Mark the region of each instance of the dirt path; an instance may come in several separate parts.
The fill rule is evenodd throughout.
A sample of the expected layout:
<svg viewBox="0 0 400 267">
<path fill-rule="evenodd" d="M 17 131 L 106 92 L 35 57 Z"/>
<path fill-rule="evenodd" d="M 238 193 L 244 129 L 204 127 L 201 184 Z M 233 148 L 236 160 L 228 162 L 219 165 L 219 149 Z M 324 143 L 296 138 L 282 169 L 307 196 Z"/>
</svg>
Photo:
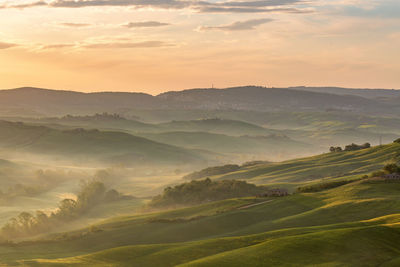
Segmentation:
<svg viewBox="0 0 400 267">
<path fill-rule="evenodd" d="M 269 200 L 268 200 L 261 202 L 257 203 L 244 206 L 238 208 L 238 210 L 246 209 L 252 207 L 266 203 L 270 202 L 273 200 L 271 199 Z"/>
</svg>

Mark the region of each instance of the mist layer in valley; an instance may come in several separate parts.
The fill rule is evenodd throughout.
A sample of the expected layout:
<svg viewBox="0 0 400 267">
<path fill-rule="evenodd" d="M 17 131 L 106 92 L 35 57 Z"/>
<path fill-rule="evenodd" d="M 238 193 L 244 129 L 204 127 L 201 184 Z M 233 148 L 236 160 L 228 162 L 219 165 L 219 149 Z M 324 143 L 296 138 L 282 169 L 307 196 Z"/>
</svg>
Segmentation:
<svg viewBox="0 0 400 267">
<path fill-rule="evenodd" d="M 155 96 L 138 93 L 83 93 L 32 88 L 24 88 L 0 91 L 0 225 L 6 225 L 12 218 L 17 219 L 14 226 L 45 218 L 51 226 L 48 232 L 58 232 L 76 229 L 116 216 L 148 212 L 144 208 L 154 197 L 163 193 L 165 189 L 187 182 L 193 173 L 203 170 L 206 175 L 198 178 L 223 175 L 215 172 L 215 166 L 234 166 L 227 178 L 241 179 L 241 174 L 253 166 L 275 164 L 279 162 L 329 152 L 329 147 L 345 146 L 352 143 L 377 145 L 391 142 L 400 137 L 400 110 L 396 102 L 400 96 L 395 90 L 354 90 L 339 88 L 284 88 L 238 87 L 225 89 L 196 89 L 177 92 L 169 92 Z M 81 184 L 102 183 L 99 199 L 82 202 L 85 187 Z M 32 229 L 21 234 L 15 234 L 16 239 L 33 238 L 48 233 Z M 63 215 L 69 209 L 68 225 L 59 223 Z M 252 183 L 263 185 L 269 181 L 255 179 Z M 18 217 L 24 211 L 32 216 Z M 260 189 L 252 188 L 254 194 Z M 290 188 L 299 184 L 293 183 Z"/>
</svg>

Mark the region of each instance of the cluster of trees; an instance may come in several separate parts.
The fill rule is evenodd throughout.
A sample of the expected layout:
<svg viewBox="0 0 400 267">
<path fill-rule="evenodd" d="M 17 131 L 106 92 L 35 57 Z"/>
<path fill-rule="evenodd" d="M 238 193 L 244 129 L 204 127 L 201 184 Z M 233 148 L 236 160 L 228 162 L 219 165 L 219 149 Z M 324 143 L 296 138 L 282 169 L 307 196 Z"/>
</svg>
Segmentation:
<svg viewBox="0 0 400 267">
<path fill-rule="evenodd" d="M 230 164 L 226 165 L 220 166 L 206 168 L 202 170 L 195 172 L 189 174 L 183 177 L 183 179 L 194 180 L 194 179 L 198 179 L 209 176 L 219 175 L 239 170 L 241 166 L 234 164 Z"/>
<path fill-rule="evenodd" d="M 232 180 L 213 181 L 209 178 L 202 180 L 195 180 L 172 187 L 165 188 L 163 194 L 160 195 L 153 198 L 149 205 L 153 207 L 183 206 L 199 204 L 207 202 L 239 197 L 254 196 L 265 192 L 266 188 L 262 186 L 257 186 L 253 184 L 250 184 L 244 181 Z"/>
<path fill-rule="evenodd" d="M 90 209 L 100 204 L 118 200 L 127 197 L 112 189 L 108 191 L 103 183 L 96 181 L 89 181 L 85 182 L 82 182 L 82 187 L 80 192 L 77 196 L 76 200 L 72 199 L 65 199 L 60 202 L 57 210 L 48 215 L 42 211 L 37 211 L 35 215 L 28 212 L 22 212 L 16 217 L 9 220 L 1 229 L 1 236 L 6 240 L 18 237 L 21 237 L 33 235 L 45 232 L 57 226 L 72 220 L 76 219 Z"/>
<path fill-rule="evenodd" d="M 83 116 L 79 116 L 67 115 L 61 118 L 64 120 L 74 121 L 76 120 L 78 121 L 85 120 L 89 121 L 94 120 L 126 120 L 118 114 L 114 113 L 115 114 L 111 114 L 109 113 L 106 112 L 102 113 L 96 113 L 95 115 L 89 116 L 90 115 Z"/>
<path fill-rule="evenodd" d="M 343 150 L 342 147 L 335 147 L 333 146 L 329 148 L 330 152 L 334 152 L 351 151 L 355 151 L 370 148 L 371 146 L 371 144 L 370 143 L 366 143 L 361 145 L 358 145 L 354 143 L 348 145 L 347 144 Z"/>
</svg>

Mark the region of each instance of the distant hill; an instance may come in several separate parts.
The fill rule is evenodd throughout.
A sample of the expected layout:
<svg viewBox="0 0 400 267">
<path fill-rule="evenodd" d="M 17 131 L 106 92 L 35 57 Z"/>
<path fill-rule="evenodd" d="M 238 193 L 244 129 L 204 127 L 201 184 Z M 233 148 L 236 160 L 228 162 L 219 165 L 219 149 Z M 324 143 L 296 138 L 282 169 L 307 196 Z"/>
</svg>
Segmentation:
<svg viewBox="0 0 400 267">
<path fill-rule="evenodd" d="M 250 86 L 244 87 L 236 87 L 224 89 L 195 89 L 173 92 L 167 92 L 159 95 L 158 97 L 172 101 L 179 101 L 186 104 L 189 108 L 208 109 L 222 109 L 245 110 L 267 111 L 286 110 L 323 110 L 330 109 L 360 111 L 378 111 L 383 112 L 384 104 L 380 103 L 379 101 L 358 96 L 350 95 L 340 95 L 328 93 L 303 91 L 290 88 L 270 88 Z"/>
<path fill-rule="evenodd" d="M 33 126 L 21 123 L 17 123 L 0 121 L 0 149 L 16 152 L 24 152 L 37 153 L 41 155 L 51 155 L 66 159 L 90 162 L 95 161 L 99 161 L 116 164 L 121 163 L 130 165 L 151 164 L 168 164 L 173 163 L 178 165 L 187 164 L 198 164 L 204 162 L 204 158 L 195 152 L 173 146 L 151 141 L 147 139 L 120 132 L 77 129 L 69 130 L 59 130 L 41 126 Z"/>
<path fill-rule="evenodd" d="M 303 88 L 268 88 L 252 86 L 245 86 L 222 89 L 195 89 L 165 93 L 155 96 L 142 93 L 110 92 L 88 93 L 42 89 L 29 87 L 0 91 L 0 97 L 1 113 L 9 115 L 12 110 L 20 114 L 26 114 L 28 110 L 33 114 L 53 115 L 80 114 L 92 114 L 96 112 L 114 112 L 126 109 L 148 109 L 152 110 L 169 109 L 177 109 L 192 110 L 196 109 L 207 110 L 245 110 L 266 111 L 289 110 L 293 111 L 334 109 L 339 110 L 350 110 L 356 112 L 375 112 L 393 114 L 400 110 L 393 104 L 372 99 L 369 93 L 367 97 L 350 89 L 348 94 L 339 94 L 334 90 L 324 90 L 327 92 L 314 92 L 308 91 Z M 376 95 L 389 95 L 381 92 Z M 344 92 L 348 89 L 340 89 Z M 388 107 L 393 107 L 389 111 Z"/>
<path fill-rule="evenodd" d="M 109 92 L 85 93 L 71 91 L 53 90 L 27 87 L 0 91 L 0 104 L 4 110 L 5 107 L 33 110 L 41 114 L 57 115 L 76 114 L 89 114 L 113 110 L 126 107 L 135 108 L 159 108 L 161 103 L 158 99 L 150 95 L 142 93 Z"/>
<path fill-rule="evenodd" d="M 273 134 L 264 136 L 230 136 L 223 134 L 218 134 L 203 132 L 166 132 L 164 133 L 149 133 L 141 134 L 142 136 L 155 141 L 182 147 L 212 151 L 218 153 L 230 153 L 239 155 L 248 154 L 259 155 L 259 158 L 277 159 L 278 155 L 285 154 L 288 158 L 298 154 L 307 155 L 310 151 L 314 151 L 318 150 L 318 147 L 294 140 L 286 136 Z"/>
<path fill-rule="evenodd" d="M 310 87 L 301 86 L 297 87 L 288 87 L 290 89 L 313 92 L 324 93 L 334 94 L 341 95 L 350 95 L 363 97 L 372 99 L 379 98 L 391 98 L 400 97 L 400 90 L 390 89 L 354 89 L 335 87 Z"/>
<path fill-rule="evenodd" d="M 216 118 L 217 119 L 207 119 L 184 121 L 174 121 L 167 123 L 159 124 L 160 127 L 166 130 L 171 131 L 171 130 L 175 131 L 198 132 L 200 131 L 205 132 L 224 134 L 233 136 L 244 135 L 264 135 L 274 133 L 274 131 L 269 130 L 257 125 L 241 121 L 233 120 L 220 119 Z"/>
</svg>

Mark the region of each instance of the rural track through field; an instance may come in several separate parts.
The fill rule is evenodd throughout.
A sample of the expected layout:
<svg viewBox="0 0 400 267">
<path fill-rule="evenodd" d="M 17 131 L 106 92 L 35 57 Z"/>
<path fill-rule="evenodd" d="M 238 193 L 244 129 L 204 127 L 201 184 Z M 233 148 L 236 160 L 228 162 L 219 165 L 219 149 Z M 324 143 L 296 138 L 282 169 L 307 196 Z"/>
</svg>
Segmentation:
<svg viewBox="0 0 400 267">
<path fill-rule="evenodd" d="M 257 203 L 244 206 L 237 208 L 239 210 L 245 209 L 259 205 L 273 201 L 272 199 L 270 200 L 269 200 Z"/>
</svg>

